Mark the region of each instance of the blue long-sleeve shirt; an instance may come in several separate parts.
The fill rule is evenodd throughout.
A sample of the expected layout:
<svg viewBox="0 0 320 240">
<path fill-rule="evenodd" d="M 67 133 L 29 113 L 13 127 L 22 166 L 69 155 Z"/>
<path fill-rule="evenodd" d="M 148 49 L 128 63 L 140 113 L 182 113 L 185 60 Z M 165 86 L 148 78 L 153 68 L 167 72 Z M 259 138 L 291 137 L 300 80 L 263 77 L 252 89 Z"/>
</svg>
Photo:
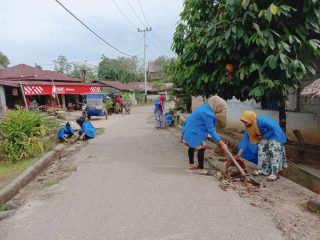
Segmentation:
<svg viewBox="0 0 320 240">
<path fill-rule="evenodd" d="M 269 117 L 265 116 L 258 116 L 257 119 L 257 123 L 259 130 L 262 135 L 263 138 L 266 139 L 272 139 L 283 144 L 285 144 L 287 140 L 286 134 L 285 134 L 280 126 L 276 121 Z"/>
<path fill-rule="evenodd" d="M 182 129 L 183 138 L 189 146 L 194 148 L 201 144 L 207 137 L 209 133 L 210 135 L 216 143 L 222 138 L 216 133 L 215 129 L 216 119 L 215 114 L 208 104 L 205 103 L 194 111 L 188 118 Z"/>
<path fill-rule="evenodd" d="M 245 131 L 241 142 L 239 143 L 238 148 L 238 152 L 241 148 L 243 151 L 241 158 L 242 157 L 256 164 L 258 163 L 258 146 L 259 145 L 250 143 L 250 141 L 248 133 Z"/>
<path fill-rule="evenodd" d="M 96 134 L 96 129 L 92 124 L 90 121 L 84 121 L 84 123 L 82 125 L 81 129 L 79 133 L 81 136 L 84 132 L 89 138 L 94 138 Z"/>
<path fill-rule="evenodd" d="M 67 135 L 69 136 L 67 137 L 72 137 L 74 134 L 74 129 L 70 127 L 71 128 L 64 127 L 60 129 L 59 130 L 57 134 L 57 138 L 61 140 L 63 140 L 66 134 Z"/>
</svg>

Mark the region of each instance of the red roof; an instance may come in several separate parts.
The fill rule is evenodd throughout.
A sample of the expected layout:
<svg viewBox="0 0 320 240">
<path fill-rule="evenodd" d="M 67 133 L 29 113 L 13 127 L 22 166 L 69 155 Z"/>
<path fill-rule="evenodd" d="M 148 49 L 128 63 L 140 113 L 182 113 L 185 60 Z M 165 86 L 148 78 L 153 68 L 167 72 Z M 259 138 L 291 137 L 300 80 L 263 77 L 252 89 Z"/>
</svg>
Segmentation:
<svg viewBox="0 0 320 240">
<path fill-rule="evenodd" d="M 102 84 L 103 85 L 114 88 L 118 90 L 129 91 L 134 89 L 130 89 L 127 85 L 117 81 L 100 80 L 97 80 L 99 81 L 95 81 Z"/>
<path fill-rule="evenodd" d="M 23 64 L 18 65 L 0 70 L 0 80 L 20 81 L 29 80 L 44 80 L 49 81 L 53 80 L 56 81 L 77 82 L 82 82 L 79 80 L 54 71 L 47 70 L 43 70 Z"/>
<path fill-rule="evenodd" d="M 135 91 L 144 91 L 145 89 L 145 83 L 143 82 L 131 82 L 126 84 L 128 88 L 129 88 Z M 148 83 L 147 84 L 147 91 L 153 91 L 153 90 L 152 86 Z"/>
</svg>

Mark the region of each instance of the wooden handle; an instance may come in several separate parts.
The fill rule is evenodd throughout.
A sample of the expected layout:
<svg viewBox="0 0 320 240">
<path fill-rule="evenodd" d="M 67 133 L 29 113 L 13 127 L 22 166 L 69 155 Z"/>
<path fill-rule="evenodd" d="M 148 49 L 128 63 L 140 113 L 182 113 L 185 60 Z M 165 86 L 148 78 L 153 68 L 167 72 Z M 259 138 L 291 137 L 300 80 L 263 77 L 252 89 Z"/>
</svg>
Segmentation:
<svg viewBox="0 0 320 240">
<path fill-rule="evenodd" d="M 246 176 L 246 174 L 244 170 L 242 168 L 238 163 L 232 154 L 228 149 L 226 152 L 226 153 L 228 156 L 233 162 L 236 166 L 237 168 L 240 172 L 242 176 Z"/>
</svg>

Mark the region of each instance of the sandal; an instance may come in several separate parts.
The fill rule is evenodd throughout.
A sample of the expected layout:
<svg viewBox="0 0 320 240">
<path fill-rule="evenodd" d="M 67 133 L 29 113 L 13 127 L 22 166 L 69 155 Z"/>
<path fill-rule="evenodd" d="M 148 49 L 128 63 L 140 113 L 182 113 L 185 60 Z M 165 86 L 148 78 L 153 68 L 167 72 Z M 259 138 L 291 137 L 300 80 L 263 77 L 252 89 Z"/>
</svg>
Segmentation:
<svg viewBox="0 0 320 240">
<path fill-rule="evenodd" d="M 277 180 L 279 177 L 279 175 L 277 174 L 271 173 L 273 174 L 271 174 L 267 177 L 267 181 L 271 181 L 269 182 Z"/>
<path fill-rule="evenodd" d="M 192 163 L 189 167 L 189 170 L 195 170 L 200 168 L 196 165 L 194 163 L 193 165 Z"/>
<path fill-rule="evenodd" d="M 202 169 L 198 169 L 197 173 L 200 175 L 205 175 L 210 176 L 211 175 L 208 170 Z"/>
<path fill-rule="evenodd" d="M 252 175 L 256 176 L 263 175 L 264 175 L 262 171 L 260 170 L 255 170 L 257 171 L 253 171 Z"/>
</svg>

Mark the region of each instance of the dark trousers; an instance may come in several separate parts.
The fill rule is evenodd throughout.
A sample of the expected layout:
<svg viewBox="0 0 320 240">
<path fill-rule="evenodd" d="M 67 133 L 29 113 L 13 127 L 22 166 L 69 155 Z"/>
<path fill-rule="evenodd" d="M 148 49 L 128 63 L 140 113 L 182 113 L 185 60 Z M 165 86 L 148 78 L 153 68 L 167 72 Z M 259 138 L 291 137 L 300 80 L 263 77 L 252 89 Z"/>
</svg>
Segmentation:
<svg viewBox="0 0 320 240">
<path fill-rule="evenodd" d="M 205 149 L 199 149 L 198 152 L 197 156 L 198 160 L 198 163 L 199 169 L 204 169 L 204 157 Z M 189 161 L 190 164 L 194 164 L 194 154 L 195 148 L 193 148 L 189 147 L 188 151 Z"/>
</svg>

